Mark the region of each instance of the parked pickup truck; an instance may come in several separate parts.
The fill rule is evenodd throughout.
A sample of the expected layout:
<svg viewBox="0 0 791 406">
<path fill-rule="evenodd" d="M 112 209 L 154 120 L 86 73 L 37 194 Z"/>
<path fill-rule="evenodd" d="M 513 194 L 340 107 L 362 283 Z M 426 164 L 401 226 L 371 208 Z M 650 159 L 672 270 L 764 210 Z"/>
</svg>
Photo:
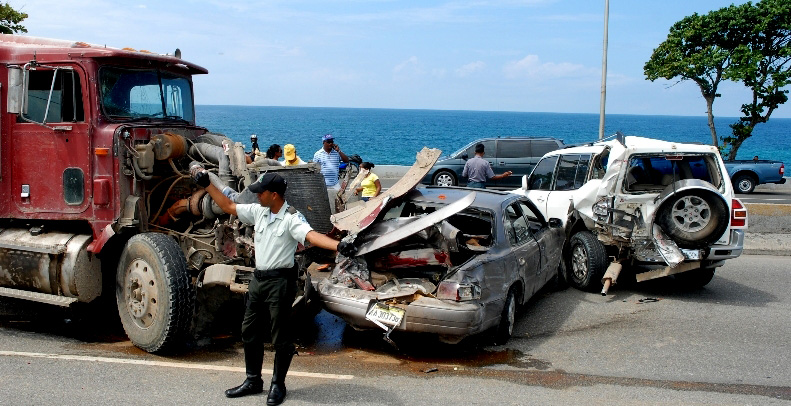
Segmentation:
<svg viewBox="0 0 791 406">
<path fill-rule="evenodd" d="M 783 162 L 768 160 L 733 160 L 731 161 L 725 161 L 725 166 L 732 183 L 735 192 L 745 194 L 751 193 L 757 185 L 770 183 L 781 184 L 785 183 Z"/>
</svg>

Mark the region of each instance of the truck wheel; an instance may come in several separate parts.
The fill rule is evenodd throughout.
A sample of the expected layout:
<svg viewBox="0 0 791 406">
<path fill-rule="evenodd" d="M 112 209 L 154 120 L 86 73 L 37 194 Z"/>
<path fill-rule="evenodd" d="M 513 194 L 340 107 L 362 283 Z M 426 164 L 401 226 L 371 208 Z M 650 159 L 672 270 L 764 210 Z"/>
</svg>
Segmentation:
<svg viewBox="0 0 791 406">
<path fill-rule="evenodd" d="M 679 193 L 660 208 L 657 215 L 657 223 L 676 243 L 680 248 L 703 248 L 718 240 L 728 226 L 729 213 L 727 206 L 723 200 L 711 192 L 693 190 Z"/>
<path fill-rule="evenodd" d="M 571 285 L 580 290 L 594 292 L 602 288 L 601 280 L 608 266 L 606 252 L 602 243 L 589 231 L 580 231 L 573 235 L 570 243 L 571 253 L 569 276 L 568 280 Z"/>
<path fill-rule="evenodd" d="M 116 299 L 121 322 L 126 333 L 134 345 L 148 352 L 160 352 L 170 349 L 187 335 L 193 312 L 194 295 L 185 258 L 178 244 L 171 238 L 163 234 L 155 233 L 144 233 L 132 237 L 127 243 L 120 257 L 116 278 Z"/>
<path fill-rule="evenodd" d="M 713 278 L 715 272 L 715 268 L 698 268 L 700 269 L 695 269 L 674 275 L 675 280 L 684 288 L 693 289 L 701 288 L 708 284 Z"/>
<path fill-rule="evenodd" d="M 453 186 L 457 185 L 455 176 L 451 171 L 443 170 L 438 172 L 434 175 L 433 184 L 437 186 Z"/>
<path fill-rule="evenodd" d="M 732 179 L 732 183 L 736 193 L 745 194 L 752 193 L 756 185 L 756 181 L 753 176 L 745 174 L 739 174 Z"/>
<path fill-rule="evenodd" d="M 512 286 L 509 290 L 501 316 L 499 324 L 496 331 L 494 339 L 496 344 L 501 345 L 505 344 L 512 336 L 515 321 L 516 309 L 517 304 L 516 303 L 517 288 Z"/>
</svg>

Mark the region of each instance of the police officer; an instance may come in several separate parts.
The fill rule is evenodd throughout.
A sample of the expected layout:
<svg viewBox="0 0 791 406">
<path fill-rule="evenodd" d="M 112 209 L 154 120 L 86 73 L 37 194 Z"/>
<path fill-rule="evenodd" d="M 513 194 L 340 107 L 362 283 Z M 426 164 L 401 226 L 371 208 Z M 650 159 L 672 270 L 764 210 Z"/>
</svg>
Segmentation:
<svg viewBox="0 0 791 406">
<path fill-rule="evenodd" d="M 261 374 L 264 352 L 263 344 L 264 330 L 267 326 L 271 329 L 271 337 L 275 350 L 274 365 L 271 384 L 266 405 L 280 405 L 286 396 L 285 378 L 295 351 L 291 327 L 287 321 L 295 297 L 297 272 L 294 256 L 298 244 L 307 241 L 314 246 L 339 251 L 346 256 L 353 256 L 357 249 L 351 244 L 337 241 L 312 229 L 302 215 L 290 206 L 283 198 L 288 183 L 277 173 L 267 173 L 247 188 L 256 194 L 260 204 L 236 204 L 210 183 L 208 172 L 200 169 L 194 172 L 196 183 L 207 191 L 211 197 L 226 213 L 235 215 L 243 222 L 254 226 L 255 233 L 254 240 L 256 270 L 248 288 L 248 298 L 242 326 L 246 372 L 246 380 L 240 385 L 225 391 L 226 397 L 237 397 L 264 392 Z"/>
</svg>

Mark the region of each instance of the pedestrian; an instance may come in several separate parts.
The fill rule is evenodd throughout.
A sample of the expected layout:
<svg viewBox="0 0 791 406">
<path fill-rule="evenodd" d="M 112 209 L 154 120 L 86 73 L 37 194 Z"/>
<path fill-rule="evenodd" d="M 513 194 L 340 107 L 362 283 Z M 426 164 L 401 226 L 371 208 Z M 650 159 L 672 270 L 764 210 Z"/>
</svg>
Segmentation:
<svg viewBox="0 0 791 406">
<path fill-rule="evenodd" d="M 366 202 L 371 198 L 378 196 L 381 192 L 381 184 L 378 176 L 370 171 L 376 166 L 372 163 L 368 162 L 364 162 L 359 166 L 367 172 L 361 182 L 359 187 L 355 189 L 355 195 L 361 194 L 361 200 Z"/>
<path fill-rule="evenodd" d="M 327 134 L 322 137 L 322 147 L 314 154 L 313 161 L 321 165 L 321 171 L 324 178 L 332 213 L 335 213 L 335 198 L 340 189 L 339 176 L 339 167 L 341 161 L 348 162 L 349 158 L 340 150 L 339 145 L 334 143 L 334 138 L 332 134 Z"/>
<path fill-rule="evenodd" d="M 315 231 L 310 227 L 304 217 L 283 199 L 288 183 L 277 173 L 266 173 L 247 188 L 257 195 L 258 203 L 248 204 L 236 204 L 211 184 L 207 171 L 197 166 L 192 170 L 196 183 L 205 189 L 214 201 L 225 213 L 236 215 L 243 223 L 254 226 L 255 270 L 248 288 L 244 318 L 242 323 L 246 376 L 245 381 L 240 385 L 225 391 L 226 396 L 231 398 L 264 392 L 261 374 L 264 352 L 263 342 L 266 328 L 270 330 L 272 343 L 275 349 L 274 364 L 271 383 L 267 399 L 267 405 L 277 405 L 283 402 L 286 395 L 285 380 L 295 349 L 289 317 L 296 292 L 297 269 L 294 257 L 297 246 L 306 242 L 321 248 L 340 251 L 344 256 L 354 256 L 356 249 L 351 243 L 339 242 Z"/>
<path fill-rule="evenodd" d="M 285 160 L 283 162 L 283 166 L 289 166 L 305 164 L 305 162 L 296 154 L 296 150 L 294 144 L 286 144 L 283 149 L 284 151 L 284 156 Z"/>
<path fill-rule="evenodd" d="M 271 144 L 266 153 L 266 157 L 269 159 L 277 160 L 283 155 L 283 151 L 281 147 L 277 144 Z"/>
<path fill-rule="evenodd" d="M 513 173 L 511 171 L 507 171 L 499 175 L 495 175 L 488 161 L 483 158 L 485 150 L 483 143 L 478 143 L 475 147 L 475 157 L 468 159 L 462 173 L 462 177 L 468 177 L 467 187 L 472 188 L 485 188 L 487 180 L 496 180 L 508 177 Z"/>
</svg>

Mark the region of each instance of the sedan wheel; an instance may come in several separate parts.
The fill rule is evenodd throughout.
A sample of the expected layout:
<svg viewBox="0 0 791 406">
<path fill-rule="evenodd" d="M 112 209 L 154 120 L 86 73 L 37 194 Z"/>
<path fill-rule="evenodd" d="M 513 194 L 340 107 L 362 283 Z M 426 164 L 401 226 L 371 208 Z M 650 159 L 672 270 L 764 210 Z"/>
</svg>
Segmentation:
<svg viewBox="0 0 791 406">
<path fill-rule="evenodd" d="M 506 300 L 501 316 L 500 324 L 498 325 L 495 337 L 495 343 L 499 345 L 505 344 L 512 336 L 515 322 L 516 308 L 516 288 L 512 287 L 509 291 Z"/>
</svg>

